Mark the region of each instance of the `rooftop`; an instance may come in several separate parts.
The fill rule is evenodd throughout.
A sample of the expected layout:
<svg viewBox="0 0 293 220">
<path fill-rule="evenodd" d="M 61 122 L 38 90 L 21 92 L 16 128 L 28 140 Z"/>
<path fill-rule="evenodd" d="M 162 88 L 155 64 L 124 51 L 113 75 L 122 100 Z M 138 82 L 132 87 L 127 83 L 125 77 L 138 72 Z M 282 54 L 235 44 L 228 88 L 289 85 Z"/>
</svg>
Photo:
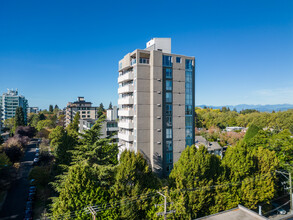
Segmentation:
<svg viewBox="0 0 293 220">
<path fill-rule="evenodd" d="M 238 205 L 238 207 L 236 208 L 225 211 L 215 214 L 203 217 L 198 219 L 203 220 L 258 220 L 267 219 L 266 217 L 258 215 L 257 213 L 244 207 L 245 206 Z"/>
</svg>

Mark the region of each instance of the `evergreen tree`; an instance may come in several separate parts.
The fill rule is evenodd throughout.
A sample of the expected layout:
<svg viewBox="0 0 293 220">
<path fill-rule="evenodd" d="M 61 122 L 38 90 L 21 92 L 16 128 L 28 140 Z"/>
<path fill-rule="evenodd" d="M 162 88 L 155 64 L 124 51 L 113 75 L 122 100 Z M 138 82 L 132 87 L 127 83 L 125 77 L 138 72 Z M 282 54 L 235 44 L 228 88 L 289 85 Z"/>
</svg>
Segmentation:
<svg viewBox="0 0 293 220">
<path fill-rule="evenodd" d="M 53 105 L 49 105 L 49 112 L 53 113 Z"/>
<path fill-rule="evenodd" d="M 112 104 L 112 102 L 110 102 L 108 109 L 113 109 Z"/>
<path fill-rule="evenodd" d="M 39 116 L 39 120 L 46 120 L 46 116 L 42 113 L 40 113 Z"/>
<path fill-rule="evenodd" d="M 115 183 L 113 187 L 114 194 L 114 198 L 120 200 L 120 205 L 117 211 L 119 212 L 120 219 L 146 219 L 147 214 L 148 210 L 155 204 L 151 204 L 151 198 L 146 197 L 145 195 L 151 192 L 155 194 L 155 189 L 157 189 L 159 185 L 158 179 L 154 176 L 151 170 L 146 161 L 140 153 L 135 153 L 127 150 L 122 152 L 120 160 L 120 163 L 117 168 L 115 179 Z M 132 202 L 128 202 L 130 197 Z"/>
<path fill-rule="evenodd" d="M 23 108 L 21 107 L 17 107 L 16 110 L 14 123 L 14 127 L 15 129 L 19 126 L 25 126 L 24 115 Z"/>
<path fill-rule="evenodd" d="M 172 208 L 177 210 L 173 217 L 180 219 L 193 219 L 210 214 L 210 208 L 213 204 L 214 191 L 210 187 L 215 184 L 221 172 L 220 159 L 216 156 L 208 153 L 207 149 L 203 145 L 197 149 L 194 145 L 190 147 L 187 147 L 181 154 L 179 161 L 175 165 L 169 177 L 171 189 L 170 195 L 171 199 L 174 204 Z M 198 188 L 202 188 L 202 190 L 195 190 Z"/>
<path fill-rule="evenodd" d="M 78 111 L 75 115 L 73 121 L 68 125 L 67 129 L 70 133 L 70 131 L 77 132 L 79 131 L 79 124 L 80 116 L 80 112 Z"/>
<path fill-rule="evenodd" d="M 118 163 L 117 159 L 118 149 L 117 144 L 113 144 L 111 138 L 101 138 L 102 134 L 101 130 L 105 117 L 100 117 L 96 122 L 94 126 L 89 130 L 85 131 L 84 134 L 80 134 L 81 138 L 79 141 L 79 145 L 72 151 L 73 155 L 73 162 L 75 163 L 83 161 L 87 161 L 90 165 L 92 164 L 107 165 L 111 164 L 114 165 Z"/>
<path fill-rule="evenodd" d="M 59 108 L 57 104 L 56 104 L 54 108 L 55 111 L 55 109 L 59 110 Z"/>
<path fill-rule="evenodd" d="M 104 103 L 100 103 L 100 106 L 98 108 L 98 117 L 101 117 L 105 111 L 103 104 Z"/>
<path fill-rule="evenodd" d="M 68 172 L 65 174 L 59 177 L 59 181 L 52 185 L 59 194 L 59 196 L 53 199 L 53 203 L 51 208 L 53 219 L 66 219 L 67 217 L 71 217 L 70 214 L 75 213 L 77 219 L 92 219 L 91 215 L 83 209 L 90 204 L 94 205 L 98 205 L 101 209 L 105 208 L 105 211 L 101 211 L 97 212 L 97 219 L 118 219 L 117 215 L 107 205 L 110 200 L 109 188 L 113 182 L 113 174 L 112 170 L 104 167 L 98 166 L 91 167 L 86 163 L 80 163 L 69 167 Z"/>
</svg>

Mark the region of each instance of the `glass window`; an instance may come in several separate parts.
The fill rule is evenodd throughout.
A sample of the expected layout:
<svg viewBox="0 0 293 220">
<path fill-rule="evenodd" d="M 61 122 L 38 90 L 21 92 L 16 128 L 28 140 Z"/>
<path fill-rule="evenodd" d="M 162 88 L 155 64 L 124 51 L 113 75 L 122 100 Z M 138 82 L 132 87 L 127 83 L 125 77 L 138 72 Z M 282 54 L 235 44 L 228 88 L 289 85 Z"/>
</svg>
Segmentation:
<svg viewBox="0 0 293 220">
<path fill-rule="evenodd" d="M 166 68 L 165 70 L 164 68 L 165 76 L 167 79 L 172 79 L 172 69 L 168 68 Z"/>
<path fill-rule="evenodd" d="M 193 139 L 186 139 L 186 146 L 192 146 L 193 145 L 192 140 Z"/>
<path fill-rule="evenodd" d="M 170 104 L 166 104 L 166 114 L 168 115 L 172 115 L 172 105 Z"/>
<path fill-rule="evenodd" d="M 172 93 L 170 92 L 166 92 L 166 102 L 167 102 L 171 103 L 172 101 Z"/>
<path fill-rule="evenodd" d="M 188 115 L 192 115 L 192 106 L 190 105 L 186 105 L 185 108 L 185 114 Z"/>
<path fill-rule="evenodd" d="M 168 139 L 172 139 L 172 128 L 167 128 L 166 131 L 166 138 Z"/>
<path fill-rule="evenodd" d="M 166 90 L 170 90 L 168 91 L 172 90 L 172 81 L 170 80 L 166 80 Z"/>
<path fill-rule="evenodd" d="M 171 67 L 172 65 L 172 56 L 167 56 L 163 55 L 163 66 L 166 66 Z"/>
<path fill-rule="evenodd" d="M 192 60 L 186 59 L 185 63 L 186 65 L 185 64 L 185 69 L 192 70 L 192 66 L 193 64 Z"/>
<path fill-rule="evenodd" d="M 172 125 L 172 116 L 166 116 L 166 125 L 169 127 L 173 126 Z"/>
<path fill-rule="evenodd" d="M 172 151 L 173 149 L 173 147 L 172 140 L 167 140 L 166 143 L 166 147 L 167 151 Z"/>
<path fill-rule="evenodd" d="M 193 122 L 192 117 L 193 116 L 186 116 L 185 119 L 185 126 L 190 126 L 191 127 Z"/>
<path fill-rule="evenodd" d="M 173 153 L 171 152 L 167 152 L 166 155 L 166 162 L 168 163 L 172 163 L 173 161 Z"/>
<path fill-rule="evenodd" d="M 176 63 L 181 63 L 181 57 L 176 57 Z"/>
<path fill-rule="evenodd" d="M 186 138 L 192 138 L 192 128 L 188 127 L 186 127 L 185 130 L 186 134 Z"/>
</svg>

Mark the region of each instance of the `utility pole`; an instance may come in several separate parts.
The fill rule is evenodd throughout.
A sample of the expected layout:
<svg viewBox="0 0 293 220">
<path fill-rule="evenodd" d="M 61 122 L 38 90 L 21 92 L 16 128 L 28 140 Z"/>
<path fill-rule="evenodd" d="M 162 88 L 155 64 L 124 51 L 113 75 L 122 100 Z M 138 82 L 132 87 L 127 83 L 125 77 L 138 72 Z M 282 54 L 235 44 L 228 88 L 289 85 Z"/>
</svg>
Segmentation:
<svg viewBox="0 0 293 220">
<path fill-rule="evenodd" d="M 166 196 L 160 192 L 157 192 L 158 194 L 164 197 L 164 212 L 157 213 L 158 216 L 162 215 L 164 216 L 164 220 L 168 219 L 167 218 L 167 215 L 173 213 L 175 213 L 175 210 L 170 210 L 168 213 L 167 210 L 167 196 Z M 155 205 L 157 206 L 161 206 L 163 204 L 157 204 L 159 205 Z"/>
<path fill-rule="evenodd" d="M 90 212 L 92 215 L 93 220 L 96 220 L 96 213 L 97 215 L 96 211 L 91 207 L 93 206 L 89 206 L 87 207 Z"/>
<path fill-rule="evenodd" d="M 289 172 L 289 183 L 290 191 L 289 189 L 290 193 L 290 205 L 291 213 L 293 211 L 293 207 L 292 192 L 292 183 L 291 172 Z"/>
</svg>

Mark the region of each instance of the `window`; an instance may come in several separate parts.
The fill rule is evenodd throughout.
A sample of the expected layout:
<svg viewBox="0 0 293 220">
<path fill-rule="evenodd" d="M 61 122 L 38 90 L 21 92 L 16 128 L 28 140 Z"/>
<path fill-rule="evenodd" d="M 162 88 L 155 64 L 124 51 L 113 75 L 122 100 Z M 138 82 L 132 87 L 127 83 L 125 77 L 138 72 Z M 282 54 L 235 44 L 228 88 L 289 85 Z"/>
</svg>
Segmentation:
<svg viewBox="0 0 293 220">
<path fill-rule="evenodd" d="M 167 102 L 171 103 L 172 101 L 172 93 L 170 92 L 166 92 L 166 102 Z"/>
<path fill-rule="evenodd" d="M 171 152 L 167 152 L 166 155 L 166 162 L 168 163 L 172 163 L 173 161 L 173 153 Z"/>
<path fill-rule="evenodd" d="M 82 111 L 82 114 L 86 114 L 86 112 L 84 111 Z"/>
<path fill-rule="evenodd" d="M 176 63 L 181 63 L 181 57 L 176 57 Z"/>
<path fill-rule="evenodd" d="M 82 118 L 85 118 L 86 116 L 87 115 L 82 115 Z"/>
<path fill-rule="evenodd" d="M 119 69 L 122 69 L 122 62 L 119 62 Z"/>
<path fill-rule="evenodd" d="M 192 60 L 186 59 L 185 64 L 185 69 L 188 70 L 192 70 L 193 64 Z"/>
<path fill-rule="evenodd" d="M 172 56 L 167 56 L 163 55 L 163 66 L 171 67 L 172 65 Z"/>
<path fill-rule="evenodd" d="M 170 104 L 166 104 L 166 114 L 168 115 L 172 115 L 172 105 Z"/>
<path fill-rule="evenodd" d="M 166 116 L 166 126 L 171 127 L 172 125 L 172 116 Z"/>
<path fill-rule="evenodd" d="M 166 143 L 166 147 L 167 151 L 172 151 L 173 149 L 173 147 L 172 140 L 167 140 Z"/>
<path fill-rule="evenodd" d="M 168 139 L 172 139 L 172 128 L 167 128 L 166 131 L 166 138 Z"/>
<path fill-rule="evenodd" d="M 185 126 L 188 126 L 192 127 L 193 119 L 192 121 L 192 116 L 186 116 L 185 119 Z"/>
<path fill-rule="evenodd" d="M 186 146 L 192 146 L 193 145 L 192 140 L 193 139 L 186 139 Z"/>
<path fill-rule="evenodd" d="M 192 128 L 188 127 L 187 126 L 185 130 L 186 136 L 186 138 L 192 138 Z"/>
<path fill-rule="evenodd" d="M 172 69 L 168 68 L 166 68 L 165 67 L 164 72 L 166 79 L 172 79 Z"/>
<path fill-rule="evenodd" d="M 86 112 L 89 114 L 90 114 L 90 111 Z"/>
<path fill-rule="evenodd" d="M 140 58 L 140 63 L 147 64 L 149 64 L 149 59 L 147 58 Z"/>
<path fill-rule="evenodd" d="M 190 105 L 186 105 L 185 108 L 185 114 L 188 115 L 192 115 L 192 106 Z"/>
<path fill-rule="evenodd" d="M 172 90 L 172 81 L 170 80 L 166 80 L 166 90 L 170 90 L 168 91 Z"/>
</svg>

